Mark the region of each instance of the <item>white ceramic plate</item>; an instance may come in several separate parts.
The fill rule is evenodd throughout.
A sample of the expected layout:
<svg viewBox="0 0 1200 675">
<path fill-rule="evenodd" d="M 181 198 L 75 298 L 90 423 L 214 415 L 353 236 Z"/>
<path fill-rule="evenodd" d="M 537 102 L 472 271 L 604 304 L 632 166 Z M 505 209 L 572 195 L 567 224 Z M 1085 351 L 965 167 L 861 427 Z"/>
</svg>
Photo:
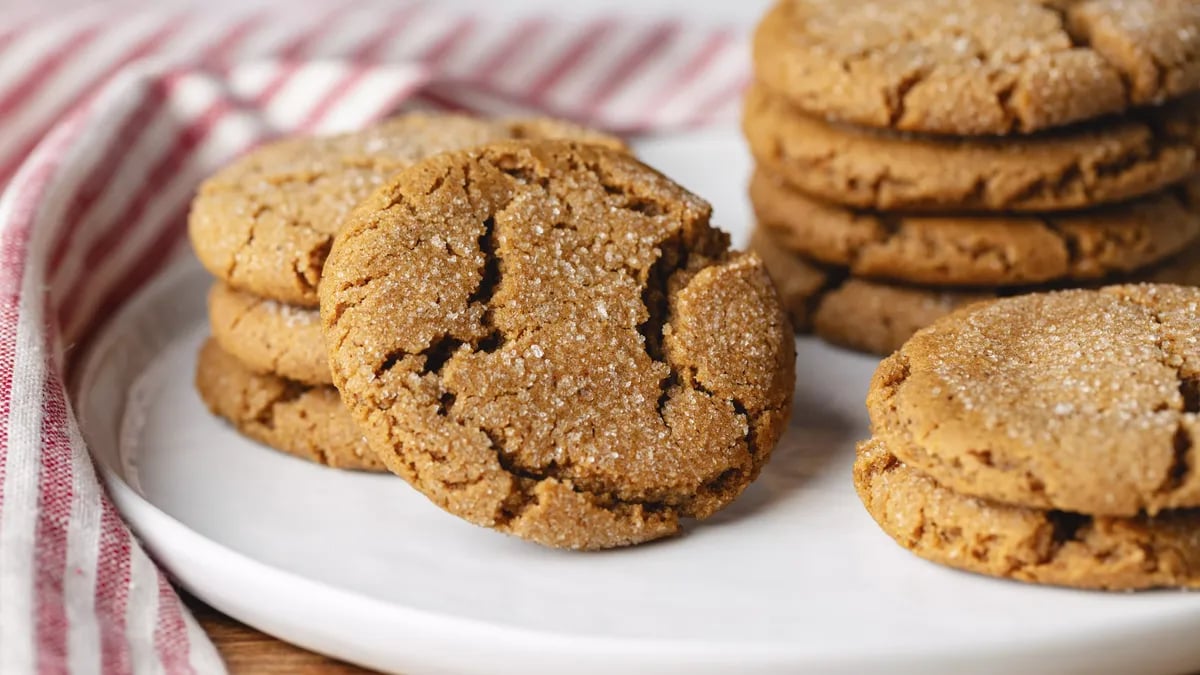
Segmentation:
<svg viewBox="0 0 1200 675">
<path fill-rule="evenodd" d="M 798 342 L 798 387 L 792 425 L 760 480 L 732 507 L 677 539 L 630 549 L 588 554 L 549 550 L 466 524 L 432 506 L 397 478 L 333 471 L 288 457 L 245 440 L 208 414 L 192 388 L 193 356 L 206 331 L 203 299 L 209 280 L 194 262 L 185 262 L 162 277 L 120 312 L 87 360 L 76 401 L 90 446 L 99 459 L 118 506 L 157 559 L 190 591 L 216 608 L 280 638 L 366 666 L 409 673 L 714 672 L 1013 672 L 1017 671 L 1182 672 L 1200 666 L 1200 596 L 1174 592 L 1107 595 L 1028 586 L 960 573 L 922 562 L 882 535 L 858 503 L 849 479 L 854 442 L 868 434 L 862 399 L 875 362 L 804 338 Z M 750 212 L 742 194 L 749 163 L 733 130 L 641 143 L 643 157 L 715 203 L 718 221 L 744 243 Z"/>
</svg>

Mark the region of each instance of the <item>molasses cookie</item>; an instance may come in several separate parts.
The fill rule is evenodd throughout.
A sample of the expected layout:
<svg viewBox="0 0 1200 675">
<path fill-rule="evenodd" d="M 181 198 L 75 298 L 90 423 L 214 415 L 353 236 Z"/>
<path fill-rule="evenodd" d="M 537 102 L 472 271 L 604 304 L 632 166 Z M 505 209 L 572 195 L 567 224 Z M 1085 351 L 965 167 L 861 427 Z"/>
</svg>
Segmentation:
<svg viewBox="0 0 1200 675">
<path fill-rule="evenodd" d="M 1194 206 L 1200 180 L 1131 202 L 1082 211 L 1054 215 L 994 216 L 912 216 L 856 211 L 818 201 L 791 188 L 760 169 L 751 180 L 750 195 L 759 221 L 790 249 L 819 262 L 847 268 L 855 276 L 930 285 L 1015 286 L 1063 280 L 1077 281 L 1096 280 L 1149 266 L 1180 251 L 1200 234 L 1200 215 Z"/>
<path fill-rule="evenodd" d="M 839 0 L 782 0 L 763 18 L 754 40 L 755 71 L 763 83 L 812 115 L 883 128 L 957 135 L 1027 133 L 1120 112 L 1130 107 L 1160 103 L 1200 89 L 1200 4 L 1192 0 L 1080 0 L 1072 3 L 1043 0 L 877 0 L 849 3 Z"/>
<path fill-rule="evenodd" d="M 570 138 L 624 148 L 618 139 L 566 123 L 543 119 L 497 121 L 462 116 L 411 114 L 384 122 L 363 131 L 327 137 L 292 138 L 265 145 L 244 156 L 205 181 L 192 204 L 188 227 L 194 250 L 205 267 L 220 280 L 238 290 L 293 305 L 317 307 L 317 284 L 333 237 L 349 210 L 391 175 L 432 154 L 510 138 Z"/>
<path fill-rule="evenodd" d="M 883 441 L 875 439 L 860 444 L 854 470 L 854 484 L 867 510 L 885 532 L 903 546 L 922 558 L 960 569 L 1003 578 L 1081 588 L 1127 590 L 1161 587 L 1200 588 L 1200 510 L 1193 509 L 1165 512 L 1155 517 L 1140 515 L 1127 518 L 1085 515 L 1027 508 L 965 496 L 945 488 L 894 456 Z"/>
<path fill-rule="evenodd" d="M 257 373 L 275 375 L 309 385 L 327 385 L 332 384 L 318 310 L 289 305 L 239 291 L 219 282 L 211 287 L 208 297 L 209 320 L 214 339 L 224 351 L 238 360 L 248 369 Z"/>
<path fill-rule="evenodd" d="M 681 517 L 706 518 L 735 499 L 765 465 L 789 417 L 795 373 L 792 332 L 775 290 L 756 255 L 729 252 L 727 235 L 709 226 L 709 205 L 623 152 L 568 141 L 503 142 L 432 157 L 396 176 L 359 206 L 335 240 L 319 293 L 334 382 L 380 459 L 438 505 L 471 522 L 552 546 L 583 550 L 628 545 L 678 533 Z"/>
<path fill-rule="evenodd" d="M 901 349 L 880 364 L 866 398 L 874 437 L 907 465 L 957 493 L 1023 507 L 1122 517 L 1200 505 L 1200 480 L 1195 453 L 1200 405 L 1200 347 L 1197 322 L 1200 288 L 1149 284 L 1035 294 L 1005 298 L 955 312 L 917 333 Z"/>
<path fill-rule="evenodd" d="M 1186 179 L 1194 170 L 1200 141 L 1200 100 L 1195 97 L 1123 119 L 1108 119 L 1087 125 L 1017 138 L 971 138 L 907 134 L 828 122 L 799 113 L 784 98 L 770 93 L 760 85 L 752 88 L 746 98 L 743 129 L 759 165 L 800 190 L 830 202 L 866 209 L 936 212 L 953 211 L 1061 211 L 1121 201 L 1151 193 Z"/>
<path fill-rule="evenodd" d="M 844 272 L 815 264 L 782 248 L 772 235 L 761 228 L 755 228 L 751 236 L 751 248 L 763 259 L 798 332 L 813 332 L 827 342 L 854 350 L 881 355 L 891 354 L 920 329 L 964 306 L 1006 295 L 1052 290 L 1047 287 L 1006 287 L 998 289 L 963 289 L 928 287 L 889 283 L 846 277 Z M 1191 286 L 1200 285 L 1200 240 L 1164 263 L 1136 272 L 1124 279 L 1113 279 L 1108 283 L 1127 282 L 1167 283 Z"/>
<path fill-rule="evenodd" d="M 200 350 L 195 377 L 198 393 L 212 413 L 227 420 L 242 434 L 280 451 L 335 468 L 374 471 L 384 471 L 384 467 L 374 456 L 332 387 L 309 387 L 274 376 L 253 373 L 209 339 Z"/>
</svg>

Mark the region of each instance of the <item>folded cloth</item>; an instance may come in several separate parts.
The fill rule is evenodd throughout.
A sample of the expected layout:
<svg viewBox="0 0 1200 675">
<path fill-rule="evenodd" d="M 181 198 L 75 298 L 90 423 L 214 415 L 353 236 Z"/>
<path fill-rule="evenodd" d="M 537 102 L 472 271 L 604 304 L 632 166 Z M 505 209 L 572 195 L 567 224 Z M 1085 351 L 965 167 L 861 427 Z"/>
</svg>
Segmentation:
<svg viewBox="0 0 1200 675">
<path fill-rule="evenodd" d="M 222 672 L 221 660 L 168 582 L 126 528 L 99 484 L 64 387 L 72 360 L 102 323 L 182 248 L 187 202 L 200 179 L 241 151 L 278 134 L 337 131 L 360 126 L 403 106 L 560 116 L 621 132 L 653 131 L 733 120 L 748 68 L 741 39 L 729 29 L 605 17 L 594 20 L 470 15 L 425 3 L 362 0 L 311 5 L 280 0 L 174 9 L 148 0 L 121 0 L 103 3 L 9 0 L 0 8 L 0 185 L 8 184 L 0 201 L 0 673 Z"/>
</svg>

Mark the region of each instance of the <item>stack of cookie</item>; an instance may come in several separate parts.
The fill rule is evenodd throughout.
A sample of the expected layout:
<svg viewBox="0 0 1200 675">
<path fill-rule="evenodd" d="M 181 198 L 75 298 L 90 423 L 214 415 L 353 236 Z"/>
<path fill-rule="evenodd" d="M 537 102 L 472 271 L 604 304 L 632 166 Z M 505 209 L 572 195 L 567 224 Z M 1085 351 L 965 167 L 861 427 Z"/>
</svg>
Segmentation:
<svg viewBox="0 0 1200 675">
<path fill-rule="evenodd" d="M 1143 284 L 1036 294 L 1006 298 L 954 313 L 922 330 L 878 367 L 867 397 L 873 437 L 859 445 L 853 480 L 865 507 L 886 533 L 921 557 L 963 570 L 1032 582 L 1091 588 L 1200 587 L 1200 478 L 1195 457 L 1200 435 L 1200 319 L 1200 288 Z"/>
<path fill-rule="evenodd" d="M 338 228 L 354 206 L 395 173 L 430 155 L 502 139 L 571 137 L 624 148 L 621 140 L 569 124 L 546 119 L 492 121 L 453 115 L 409 115 L 384 122 L 364 131 L 328 137 L 287 139 L 258 148 L 207 179 L 193 201 L 188 228 L 194 252 L 217 280 L 208 297 L 212 338 L 200 351 L 197 373 L 197 388 L 208 407 L 248 436 L 277 449 L 330 466 L 349 469 L 384 470 L 348 416 L 333 385 L 319 319 L 317 290 L 324 262 Z"/>
<path fill-rule="evenodd" d="M 1191 248 L 1200 235 L 1200 183 L 1195 179 L 1200 133 L 1200 3 L 1193 0 L 1082 0 L 1072 3 L 1031 0 L 905 0 L 853 3 L 832 0 L 783 0 L 764 18 L 755 37 L 756 80 L 745 101 L 744 130 L 758 165 L 749 188 L 759 225 L 752 244 L 767 260 L 799 328 L 812 328 L 827 340 L 865 351 L 890 354 L 915 330 L 959 306 L 979 299 L 1058 287 L 1155 278 L 1166 262 L 1189 269 L 1200 263 L 1200 252 Z"/>
<path fill-rule="evenodd" d="M 709 225 L 710 205 L 637 160 L 615 139 L 554 121 L 500 122 L 451 117 L 409 117 L 355 135 L 287 141 L 256 151 L 211 178 L 201 189 L 191 214 L 191 237 L 199 257 L 219 279 L 209 298 L 214 339 L 200 353 L 196 384 L 210 408 L 248 434 L 280 449 L 341 467 L 391 470 L 445 510 L 473 523 L 558 548 L 593 549 L 634 544 L 678 533 L 684 518 L 704 519 L 730 503 L 758 476 L 787 425 L 795 379 L 793 329 L 760 258 L 729 250 L 729 236 Z"/>
</svg>

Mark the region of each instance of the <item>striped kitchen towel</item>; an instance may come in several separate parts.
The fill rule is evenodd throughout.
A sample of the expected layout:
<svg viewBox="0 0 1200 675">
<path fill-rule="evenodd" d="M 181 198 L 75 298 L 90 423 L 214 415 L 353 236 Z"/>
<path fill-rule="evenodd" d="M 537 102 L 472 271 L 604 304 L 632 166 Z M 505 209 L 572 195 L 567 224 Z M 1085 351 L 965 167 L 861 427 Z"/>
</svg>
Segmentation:
<svg viewBox="0 0 1200 675">
<path fill-rule="evenodd" d="M 503 3 L 483 3 L 484 13 L 466 13 L 430 3 L 357 0 L 323 3 L 214 1 L 188 7 L 147 0 L 113 0 L 109 2 L 0 0 L 0 186 L 7 186 L 0 201 L 0 673 L 221 672 L 220 659 L 164 577 L 135 541 L 98 483 L 65 388 L 73 358 L 105 319 L 160 269 L 183 242 L 186 205 L 201 178 L 244 149 L 278 134 L 348 130 L 407 105 L 497 113 L 539 111 L 623 132 L 653 131 L 732 120 L 748 67 L 742 36 L 731 29 L 603 16 L 592 19 L 494 15 Z"/>
</svg>

